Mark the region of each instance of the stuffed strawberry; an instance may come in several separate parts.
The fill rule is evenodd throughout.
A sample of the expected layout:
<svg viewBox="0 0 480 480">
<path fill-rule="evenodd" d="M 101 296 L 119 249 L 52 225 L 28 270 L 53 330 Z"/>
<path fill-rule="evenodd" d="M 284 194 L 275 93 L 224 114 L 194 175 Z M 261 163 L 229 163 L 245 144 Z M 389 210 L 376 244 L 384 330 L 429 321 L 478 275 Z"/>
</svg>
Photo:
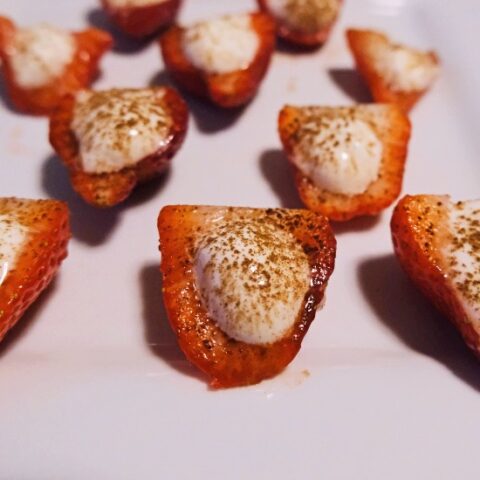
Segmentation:
<svg viewBox="0 0 480 480">
<path fill-rule="evenodd" d="M 306 210 L 265 209 L 195 206 L 166 206 L 160 213 L 158 221 L 162 259 L 163 287 L 164 300 L 170 323 L 187 358 L 210 377 L 212 387 L 229 387 L 254 384 L 278 374 L 290 363 L 299 351 L 302 340 L 315 316 L 316 309 L 322 302 L 327 284 L 334 267 L 336 243 L 327 219 Z"/>
<path fill-rule="evenodd" d="M 480 201 L 453 202 L 448 196 L 425 195 L 405 196 L 396 207 L 391 220 L 391 228 L 395 252 L 400 263 L 411 279 L 432 302 L 459 330 L 468 346 L 480 357 Z"/>
<path fill-rule="evenodd" d="M 258 0 L 260 8 L 274 18 L 277 24 L 277 32 L 279 37 L 295 45 L 303 47 L 315 47 L 324 44 L 327 40 L 330 34 L 331 30 L 337 19 L 342 5 L 342 0 Z"/>
<path fill-rule="evenodd" d="M 182 0 L 101 0 L 102 6 L 113 21 L 125 34 L 135 38 L 142 38 L 150 36 L 173 22 L 177 14 Z"/>
<path fill-rule="evenodd" d="M 348 42 L 360 73 L 364 78 L 376 102 L 385 103 L 396 103 L 408 112 L 433 84 L 439 73 L 439 61 L 437 55 L 433 52 L 425 52 L 403 45 L 392 42 L 385 34 L 376 31 L 349 29 L 347 33 Z"/>
<path fill-rule="evenodd" d="M 222 107 L 237 107 L 246 103 L 253 98 L 268 68 L 275 43 L 275 24 L 269 16 L 263 13 L 253 13 L 226 16 L 201 22 L 188 27 L 173 26 L 160 38 L 160 43 L 165 65 L 175 80 L 189 92 L 209 99 L 214 103 Z"/>
<path fill-rule="evenodd" d="M 62 202 L 51 200 L 30 200 L 14 198 L 0 198 L 0 340 L 4 337 L 8 330 L 13 327 L 25 311 L 49 284 L 63 259 L 67 256 L 67 244 L 70 237 L 68 207 Z"/>
<path fill-rule="evenodd" d="M 98 65 L 102 56 L 112 45 L 112 40 L 109 34 L 97 29 L 89 29 L 79 32 L 71 33 L 60 28 L 44 24 L 28 28 L 17 28 L 11 20 L 0 16 L 0 56 L 7 89 L 12 101 L 19 110 L 31 114 L 46 115 L 50 114 L 65 94 L 75 92 L 88 86 L 94 79 L 98 72 Z"/>
<path fill-rule="evenodd" d="M 399 106 L 388 104 L 367 104 L 353 107 L 299 107 L 287 106 L 282 109 L 279 116 L 279 134 L 286 153 L 293 166 L 296 185 L 302 200 L 309 209 L 321 213 L 334 221 L 345 221 L 358 216 L 376 215 L 393 203 L 400 193 L 401 189 L 411 127 L 408 118 Z"/>
<path fill-rule="evenodd" d="M 188 110 L 186 104 L 176 91 L 168 87 L 156 87 L 141 89 L 114 89 L 103 91 L 86 90 L 64 97 L 50 119 L 50 142 L 69 171 L 73 187 L 88 203 L 98 207 L 110 207 L 125 200 L 137 184 L 148 180 L 163 173 L 168 167 L 171 159 L 180 147 L 185 137 L 188 124 Z"/>
</svg>

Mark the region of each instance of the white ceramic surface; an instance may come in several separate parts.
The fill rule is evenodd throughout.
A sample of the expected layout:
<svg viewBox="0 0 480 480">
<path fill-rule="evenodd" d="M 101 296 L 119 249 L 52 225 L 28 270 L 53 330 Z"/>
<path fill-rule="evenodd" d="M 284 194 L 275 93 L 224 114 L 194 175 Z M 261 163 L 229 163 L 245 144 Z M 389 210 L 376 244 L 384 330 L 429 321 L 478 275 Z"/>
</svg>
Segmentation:
<svg viewBox="0 0 480 480">
<path fill-rule="evenodd" d="M 435 47 L 442 60 L 442 76 L 431 92 L 417 105 L 412 116 L 414 129 L 403 192 L 451 193 L 457 199 L 479 197 L 480 178 L 478 120 L 480 116 L 478 46 L 480 42 L 480 6 L 477 0 L 348 0 L 330 42 L 320 51 L 304 55 L 278 51 L 258 97 L 239 115 L 218 112 L 193 100 L 190 132 L 166 179 L 136 192 L 123 207 L 101 212 L 85 205 L 72 191 L 64 171 L 48 146 L 46 120 L 15 114 L 4 100 L 0 108 L 0 180 L 2 196 L 53 197 L 69 201 L 74 232 L 69 254 L 56 281 L 0 346 L 0 479 L 271 479 L 426 479 L 479 478 L 478 443 L 480 436 L 480 365 L 469 354 L 454 331 L 409 284 L 393 258 L 388 227 L 390 209 L 377 223 L 361 220 L 335 229 L 338 236 L 338 263 L 328 289 L 327 305 L 315 320 L 294 363 L 279 377 L 249 388 L 213 392 L 183 358 L 168 327 L 160 296 L 156 220 L 159 209 L 165 204 L 184 203 L 299 207 L 276 132 L 276 115 L 282 104 L 347 104 L 368 99 L 365 88 L 351 69 L 352 62 L 342 34 L 347 26 L 375 27 L 388 31 L 395 39 L 423 47 Z M 45 20 L 71 29 L 103 21 L 94 0 L 2 0 L 0 9 L 23 25 Z M 123 40 L 118 50 L 107 55 L 97 87 L 138 86 L 166 80 L 156 44 L 134 51 Z M 255 8 L 254 0 L 185 0 L 180 20 L 187 22 L 214 14 Z"/>
</svg>

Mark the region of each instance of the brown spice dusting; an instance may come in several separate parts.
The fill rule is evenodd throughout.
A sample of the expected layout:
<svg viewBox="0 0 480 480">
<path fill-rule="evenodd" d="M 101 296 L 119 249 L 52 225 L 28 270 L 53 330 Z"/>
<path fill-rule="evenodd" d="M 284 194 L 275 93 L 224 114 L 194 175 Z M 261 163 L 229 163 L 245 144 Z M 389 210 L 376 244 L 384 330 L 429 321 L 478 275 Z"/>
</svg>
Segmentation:
<svg viewBox="0 0 480 480">
<path fill-rule="evenodd" d="M 450 249 L 450 254 L 447 260 L 452 269 L 451 277 L 456 287 L 464 298 L 478 311 L 480 308 L 480 225 L 478 215 L 474 213 L 478 210 L 471 210 L 467 202 L 458 202 L 452 206 L 456 217 L 452 230 L 452 243 Z"/>
<path fill-rule="evenodd" d="M 296 321 L 305 294 L 308 290 L 310 273 L 308 258 L 291 232 L 294 227 L 293 223 L 285 222 L 282 214 L 274 210 L 267 210 L 264 217 L 256 219 L 248 219 L 235 212 L 228 212 L 222 220 L 213 225 L 214 231 L 207 232 L 197 243 L 196 263 L 202 268 L 196 279 L 207 277 L 208 281 L 199 281 L 199 290 L 203 301 L 213 319 L 217 320 L 220 313 L 226 320 L 229 331 L 224 332 L 238 340 L 253 339 L 266 330 L 278 336 L 278 321 L 283 321 L 278 317 L 293 306 L 298 306 L 298 312 L 290 319 L 286 331 Z M 206 248 L 208 252 L 208 261 L 198 255 L 203 255 Z"/>
<path fill-rule="evenodd" d="M 293 28 L 306 33 L 315 33 L 331 25 L 337 16 L 340 6 L 339 0 L 286 0 L 284 8 L 285 10 L 285 17 L 284 21 Z"/>
</svg>

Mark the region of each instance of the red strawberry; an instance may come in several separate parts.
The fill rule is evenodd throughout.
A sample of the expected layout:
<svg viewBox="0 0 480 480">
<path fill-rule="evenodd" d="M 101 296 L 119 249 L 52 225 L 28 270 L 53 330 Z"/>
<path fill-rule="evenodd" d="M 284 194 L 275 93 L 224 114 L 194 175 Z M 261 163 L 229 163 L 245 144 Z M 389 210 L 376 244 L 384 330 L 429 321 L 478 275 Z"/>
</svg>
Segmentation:
<svg viewBox="0 0 480 480">
<path fill-rule="evenodd" d="M 12 101 L 19 110 L 28 113 L 42 115 L 48 115 L 56 106 L 64 95 L 87 87 L 97 75 L 99 62 L 104 53 L 111 48 L 112 40 L 109 34 L 97 29 L 90 29 L 72 34 L 74 48 L 72 60 L 64 67 L 62 72 L 53 79 L 44 84 L 32 86 L 23 86 L 17 77 L 13 65 L 19 57 L 19 50 L 29 48 L 18 44 L 18 32 L 25 32 L 25 30 L 19 30 L 12 21 L 4 17 L 0 17 L 0 57 L 3 61 L 3 68 L 7 89 Z M 27 60 L 21 61 L 37 65 L 34 70 L 38 71 L 38 64 L 42 65 L 42 69 L 48 69 L 52 66 L 42 64 L 46 59 L 38 57 L 38 53 L 35 49 L 35 41 L 29 41 L 32 51 Z M 51 39 L 45 42 L 50 43 L 47 47 L 52 48 L 51 42 L 56 43 Z M 44 28 L 52 28 L 45 25 Z"/>
<path fill-rule="evenodd" d="M 459 330 L 468 346 L 480 357 L 480 201 L 461 202 L 453 203 L 448 196 L 425 195 L 405 196 L 395 208 L 391 222 L 392 236 L 396 255 L 405 271 L 416 285 Z"/>
<path fill-rule="evenodd" d="M 127 197 L 138 183 L 146 181 L 164 172 L 169 165 L 171 159 L 183 143 L 188 125 L 188 110 L 186 104 L 176 91 L 168 87 L 157 87 L 148 89 L 116 89 L 99 92 L 85 91 L 64 97 L 50 119 L 50 142 L 68 169 L 74 189 L 89 203 L 98 207 L 110 207 L 119 203 Z M 152 142 L 150 135 L 154 134 L 155 138 L 153 145 L 144 151 L 145 157 L 137 159 L 130 157 L 138 147 L 138 141 Z M 87 149 L 89 156 L 95 164 L 92 170 L 85 170 L 85 160 L 82 156 L 82 147 Z M 82 118 L 84 139 L 79 138 L 74 129 L 74 123 Z M 112 160 L 117 155 L 124 157 L 126 164 L 116 163 Z M 152 127 L 152 122 L 155 117 L 159 120 Z M 79 102 L 79 98 L 86 98 L 85 102 Z"/>
<path fill-rule="evenodd" d="M 171 24 L 174 20 L 181 4 L 181 0 L 160 0 L 148 2 L 140 2 L 133 0 L 128 2 L 115 0 L 101 0 L 102 5 L 108 14 L 123 32 L 135 38 L 141 38 L 146 37 Z"/>
<path fill-rule="evenodd" d="M 393 43 L 386 35 L 377 31 L 349 29 L 347 33 L 348 42 L 360 73 L 364 78 L 376 102 L 385 103 L 396 103 L 408 112 L 432 85 L 439 72 L 439 60 L 435 52 L 422 52 L 406 46 Z"/>
<path fill-rule="evenodd" d="M 283 39 L 295 45 L 306 47 L 315 47 L 324 44 L 327 40 L 330 34 L 332 28 L 336 21 L 342 5 L 342 0 L 284 0 L 280 2 L 277 0 L 257 0 L 261 9 L 272 16 L 276 20 L 277 26 L 277 34 Z"/>
<path fill-rule="evenodd" d="M 70 237 L 68 207 L 62 202 L 51 200 L 29 200 L 13 198 L 0 198 L 0 340 L 4 337 L 8 330 L 13 327 L 28 307 L 49 284 L 63 259 L 67 256 L 67 244 Z"/>
<path fill-rule="evenodd" d="M 326 286 L 334 267 L 336 242 L 326 218 L 305 210 L 265 209 L 195 206 L 167 206 L 161 210 L 158 221 L 162 257 L 163 289 L 164 300 L 169 319 L 181 347 L 188 359 L 211 378 L 211 385 L 218 388 L 254 384 L 278 374 L 293 360 L 323 298 Z"/>
<path fill-rule="evenodd" d="M 408 118 L 399 107 L 392 105 L 379 105 L 371 104 L 352 107 L 299 107 L 287 106 L 282 109 L 279 116 L 279 132 L 284 149 L 294 168 L 295 180 L 301 199 L 309 209 L 321 213 L 334 221 L 345 221 L 361 215 L 376 215 L 391 204 L 400 194 L 411 126 Z M 364 164 L 365 158 L 378 157 L 379 163 L 377 174 L 366 178 L 363 185 L 352 193 L 346 189 L 346 185 L 365 175 L 361 170 L 371 166 Z M 377 155 L 372 155 L 371 140 L 378 144 Z M 324 185 L 320 186 L 315 178 L 323 178 Z M 345 154 L 349 162 L 345 163 Z M 328 182 L 324 179 L 328 175 Z M 353 137 L 354 132 L 358 138 Z"/>
<path fill-rule="evenodd" d="M 275 44 L 275 26 L 273 20 L 265 13 L 254 13 L 247 15 L 229 16 L 188 27 L 173 26 L 161 37 L 160 43 L 165 65 L 177 82 L 187 90 L 196 95 L 208 98 L 214 103 L 222 107 L 237 107 L 246 103 L 256 94 L 260 83 L 267 71 Z M 248 42 L 249 49 L 255 41 L 255 49 L 247 64 L 243 64 L 243 56 L 247 48 L 243 45 L 237 44 L 235 39 L 230 38 L 232 22 L 235 30 L 242 40 Z M 200 58 L 199 62 L 208 64 L 208 68 L 197 65 L 186 52 L 186 38 L 190 39 L 189 45 L 194 44 L 196 55 Z M 220 56 L 230 64 L 233 58 L 239 55 L 242 62 L 240 67 L 233 64 L 232 70 L 224 71 L 219 60 Z M 244 19 L 249 21 L 246 27 L 238 26 Z M 221 51 L 219 55 L 218 47 Z"/>
</svg>

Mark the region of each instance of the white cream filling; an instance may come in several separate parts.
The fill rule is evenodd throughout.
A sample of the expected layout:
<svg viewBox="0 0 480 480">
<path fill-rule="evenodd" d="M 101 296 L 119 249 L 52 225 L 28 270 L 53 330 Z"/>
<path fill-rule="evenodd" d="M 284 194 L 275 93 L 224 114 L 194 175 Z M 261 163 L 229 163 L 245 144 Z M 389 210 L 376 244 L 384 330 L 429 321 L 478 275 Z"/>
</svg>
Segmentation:
<svg viewBox="0 0 480 480">
<path fill-rule="evenodd" d="M 383 147 L 380 140 L 369 124 L 351 115 L 341 115 L 337 117 L 325 116 L 314 118 L 302 125 L 299 136 L 300 140 L 294 151 L 293 161 L 302 173 L 306 176 L 319 188 L 335 193 L 350 195 L 364 193 L 370 184 L 378 178 L 383 152 Z"/>
<path fill-rule="evenodd" d="M 273 15 L 291 28 L 309 33 L 314 33 L 326 27 L 330 26 L 337 16 L 340 8 L 340 4 L 339 0 L 268 0 L 267 3 L 269 9 Z"/>
<path fill-rule="evenodd" d="M 28 234 L 28 229 L 19 223 L 10 215 L 0 215 L 0 287 L 3 282 L 8 272 L 14 268 L 20 251 L 27 240 Z"/>
<path fill-rule="evenodd" d="M 108 0 L 109 5 L 116 8 L 131 7 L 141 7 L 159 4 L 166 2 L 168 0 Z"/>
<path fill-rule="evenodd" d="M 304 298 L 310 286 L 310 270 L 307 256 L 291 234 L 268 223 L 245 222 L 225 223 L 200 242 L 196 255 L 194 269 L 197 284 L 203 301 L 212 319 L 216 321 L 221 330 L 234 339 L 251 344 L 265 344 L 272 343 L 284 337 L 296 322 L 300 314 Z"/>
<path fill-rule="evenodd" d="M 30 28 L 18 30 L 14 36 L 13 41 L 7 50 L 16 83 L 22 88 L 38 88 L 50 83 L 63 74 L 66 66 L 72 62 L 76 51 L 76 43 L 74 38 L 70 33 L 55 27 L 43 24 Z"/>
<path fill-rule="evenodd" d="M 391 89 L 399 91 L 419 91 L 424 90 L 432 85 L 439 73 L 439 67 L 429 54 L 422 52 L 403 46 L 384 44 L 376 54 L 376 67 L 379 72 Z"/>
<path fill-rule="evenodd" d="M 450 207 L 449 228 L 454 241 L 444 247 L 449 269 L 452 273 L 449 275 L 452 285 L 462 302 L 464 308 L 470 318 L 480 322 L 480 200 L 454 204 Z"/>
<path fill-rule="evenodd" d="M 259 38 L 251 23 L 250 14 L 233 15 L 198 23 L 186 29 L 183 35 L 183 48 L 186 55 L 195 67 L 212 74 L 224 74 L 247 68 L 255 58 L 259 47 Z"/>
<path fill-rule="evenodd" d="M 85 172 L 97 174 L 115 172 L 135 164 L 146 157 L 152 154 L 165 145 L 169 138 L 171 118 L 160 103 L 164 92 L 155 89 L 123 90 L 114 89 L 102 92 L 82 91 L 77 94 L 73 120 L 71 126 L 79 144 L 79 149 L 82 166 Z"/>
</svg>

